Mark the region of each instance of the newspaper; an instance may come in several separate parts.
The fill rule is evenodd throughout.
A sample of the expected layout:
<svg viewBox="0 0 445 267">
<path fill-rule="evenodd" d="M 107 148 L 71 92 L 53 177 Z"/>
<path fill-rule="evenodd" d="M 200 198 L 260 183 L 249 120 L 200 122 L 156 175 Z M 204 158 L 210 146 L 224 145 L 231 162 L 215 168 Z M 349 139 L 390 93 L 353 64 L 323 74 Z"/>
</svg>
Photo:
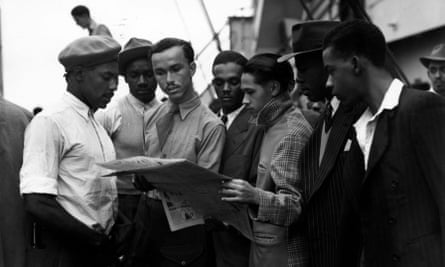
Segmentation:
<svg viewBox="0 0 445 267">
<path fill-rule="evenodd" d="M 220 186 L 222 181 L 232 179 L 232 178 L 210 171 L 184 159 L 163 159 L 138 156 L 108 162 L 99 164 L 101 166 L 115 171 L 106 176 L 127 174 L 131 173 L 144 175 L 145 179 L 160 191 L 160 195 L 163 202 L 164 209 L 170 225 L 170 229 L 173 231 L 194 225 L 203 223 L 203 219 L 208 217 L 217 219 L 233 226 L 245 236 L 252 240 L 252 231 L 248 214 L 247 205 L 236 204 L 222 201 L 219 195 Z"/>
</svg>

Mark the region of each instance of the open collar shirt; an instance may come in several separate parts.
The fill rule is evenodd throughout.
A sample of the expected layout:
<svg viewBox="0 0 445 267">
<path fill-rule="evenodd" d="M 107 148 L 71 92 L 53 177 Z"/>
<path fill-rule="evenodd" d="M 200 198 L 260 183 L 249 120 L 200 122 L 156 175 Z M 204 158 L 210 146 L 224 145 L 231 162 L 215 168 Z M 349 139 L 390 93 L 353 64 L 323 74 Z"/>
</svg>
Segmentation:
<svg viewBox="0 0 445 267">
<path fill-rule="evenodd" d="M 179 111 L 175 113 L 171 122 L 173 125 L 171 132 L 168 136 L 163 147 L 160 147 L 158 135 L 156 127 L 156 121 L 161 118 L 169 112 L 174 104 L 169 101 L 165 102 L 158 107 L 154 118 L 150 123 L 147 137 L 147 150 L 146 155 L 151 157 L 168 158 L 179 158 L 186 159 L 200 166 L 216 172 L 219 170 L 220 162 L 225 140 L 225 128 L 221 120 L 209 109 L 202 104 L 197 94 L 192 99 L 178 105 Z"/>
<path fill-rule="evenodd" d="M 91 228 L 96 230 L 100 229 L 108 233 L 113 225 L 117 209 L 117 194 L 115 177 L 101 177 L 110 172 L 95 164 L 116 159 L 113 145 L 105 130 L 95 119 L 93 113 L 88 106 L 67 91 L 60 102 L 56 105 L 46 109 L 32 120 L 26 131 L 25 136 L 23 163 L 20 174 L 20 190 L 21 194 L 37 193 L 55 195 L 58 202 L 71 215 Z"/>
<path fill-rule="evenodd" d="M 381 103 L 376 113 L 372 114 L 370 109 L 368 107 L 354 125 L 355 130 L 358 143 L 362 151 L 364 158 L 365 170 L 367 170 L 370 152 L 376 127 L 378 122 L 378 119 L 384 110 L 391 110 L 395 108 L 399 105 L 399 101 L 402 90 L 404 85 L 400 80 L 394 79 L 387 90 Z"/>
</svg>

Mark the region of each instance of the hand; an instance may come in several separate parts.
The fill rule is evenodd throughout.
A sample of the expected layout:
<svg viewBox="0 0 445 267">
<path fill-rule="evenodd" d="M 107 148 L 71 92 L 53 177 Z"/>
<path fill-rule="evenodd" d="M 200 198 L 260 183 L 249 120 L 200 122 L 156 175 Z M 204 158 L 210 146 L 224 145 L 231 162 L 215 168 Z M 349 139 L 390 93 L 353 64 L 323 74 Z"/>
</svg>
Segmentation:
<svg viewBox="0 0 445 267">
<path fill-rule="evenodd" d="M 133 180 L 133 184 L 135 188 L 143 192 L 147 192 L 152 190 L 156 188 L 150 183 L 146 180 L 144 176 L 139 174 L 135 174 Z"/>
<path fill-rule="evenodd" d="M 251 184 L 244 180 L 238 179 L 234 179 L 229 181 L 223 181 L 222 188 L 220 192 L 221 196 L 221 200 L 229 202 L 238 202 L 243 203 L 254 204 L 259 205 L 259 195 L 256 187 L 252 186 Z"/>
</svg>

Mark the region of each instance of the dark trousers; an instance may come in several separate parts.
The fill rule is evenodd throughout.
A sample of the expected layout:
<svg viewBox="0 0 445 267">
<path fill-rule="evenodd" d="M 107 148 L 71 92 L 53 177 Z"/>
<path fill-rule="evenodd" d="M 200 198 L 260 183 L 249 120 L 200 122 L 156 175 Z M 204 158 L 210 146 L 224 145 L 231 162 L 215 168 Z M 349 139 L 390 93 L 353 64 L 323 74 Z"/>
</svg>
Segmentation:
<svg viewBox="0 0 445 267">
<path fill-rule="evenodd" d="M 138 205 L 141 195 L 137 194 L 136 195 L 126 194 L 118 194 L 118 206 L 119 212 L 131 221 L 133 221 L 135 215 L 137 210 Z"/>
<path fill-rule="evenodd" d="M 250 245 L 251 241 L 245 237 L 234 228 L 230 226 L 224 226 L 224 228 L 220 229 L 213 230 L 214 251 L 216 258 L 216 267 L 249 267 L 249 261 Z"/>
<path fill-rule="evenodd" d="M 28 267 L 107 267 L 112 266 L 112 255 L 108 253 L 89 246 L 77 240 L 71 239 L 59 233 L 55 232 L 50 229 L 34 223 L 34 229 L 30 232 L 31 237 L 34 236 L 34 242 L 30 241 L 27 247 L 26 255 Z"/>
<path fill-rule="evenodd" d="M 145 196 L 141 198 L 135 220 L 135 233 L 131 253 L 128 258 L 131 263 L 127 266 L 137 266 L 176 267 L 180 266 L 203 267 L 209 266 L 208 250 L 205 227 L 203 225 L 199 225 L 172 232 L 171 232 L 160 200 L 155 200 Z"/>
</svg>

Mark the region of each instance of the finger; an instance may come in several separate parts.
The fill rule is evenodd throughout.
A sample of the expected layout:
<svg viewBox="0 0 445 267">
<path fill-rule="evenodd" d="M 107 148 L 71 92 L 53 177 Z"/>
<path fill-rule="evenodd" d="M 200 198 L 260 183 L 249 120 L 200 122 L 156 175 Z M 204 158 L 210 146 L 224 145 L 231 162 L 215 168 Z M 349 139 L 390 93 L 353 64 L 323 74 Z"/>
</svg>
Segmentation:
<svg viewBox="0 0 445 267">
<path fill-rule="evenodd" d="M 239 197 L 222 197 L 221 199 L 222 201 L 231 202 L 237 202 L 244 203 L 243 199 Z"/>
<path fill-rule="evenodd" d="M 240 192 L 236 190 L 230 189 L 223 189 L 220 191 L 220 195 L 225 196 L 223 197 L 228 197 L 239 196 L 240 194 Z"/>
</svg>

